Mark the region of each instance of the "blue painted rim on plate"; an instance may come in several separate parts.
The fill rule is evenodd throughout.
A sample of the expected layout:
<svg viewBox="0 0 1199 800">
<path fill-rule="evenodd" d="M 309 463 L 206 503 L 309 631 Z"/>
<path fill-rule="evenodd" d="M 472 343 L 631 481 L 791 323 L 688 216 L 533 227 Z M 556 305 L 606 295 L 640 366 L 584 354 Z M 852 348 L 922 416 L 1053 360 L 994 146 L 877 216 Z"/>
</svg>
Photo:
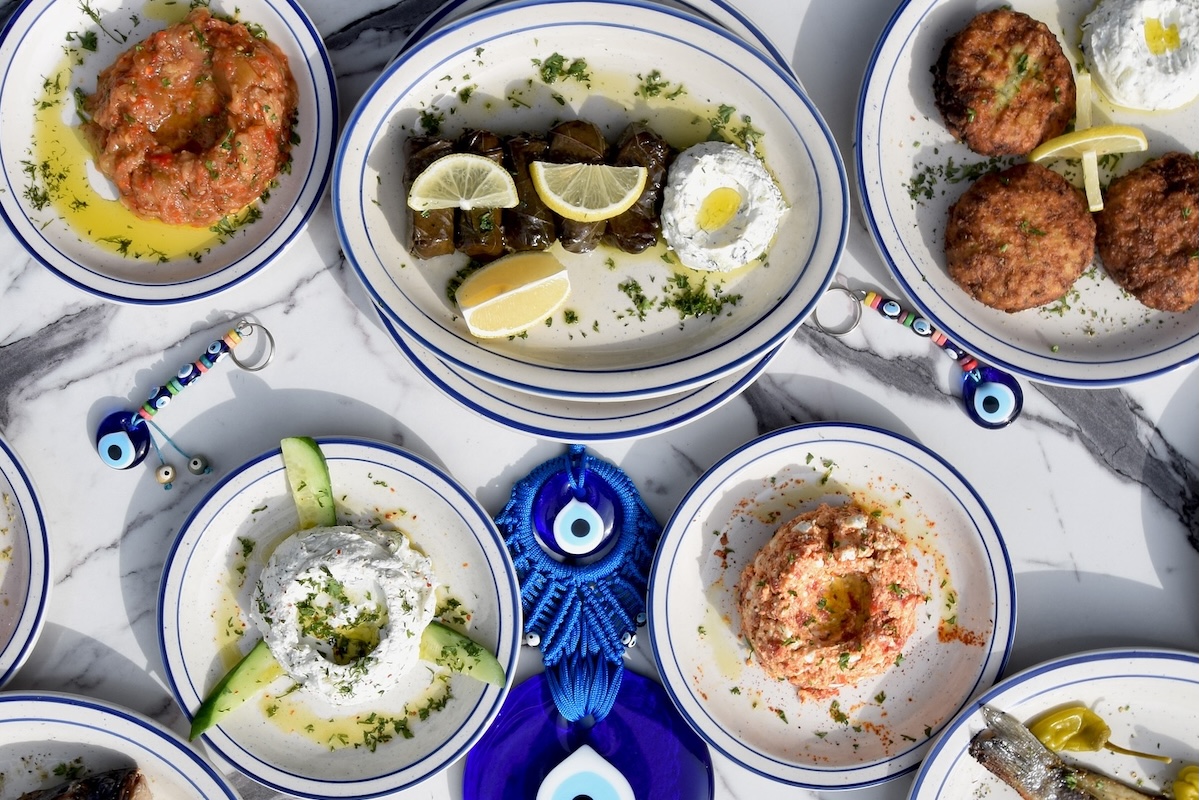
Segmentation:
<svg viewBox="0 0 1199 800">
<path fill-rule="evenodd" d="M 0 438 L 1 466 L 7 463 L 15 473 L 1 472 L 14 489 L 12 500 L 21 516 L 30 557 L 31 572 L 25 594 L 21 599 L 21 611 L 11 640 L 0 647 L 0 686 L 9 681 L 26 661 L 36 643 L 44 622 L 50 584 L 50 551 L 44 517 L 29 475 L 13 450 L 4 439 Z M 28 506 L 22 503 L 22 495 L 27 495 Z M 40 563 L 40 567 L 35 574 L 31 568 Z M 36 592 L 37 600 L 31 603 L 31 599 Z"/>
<path fill-rule="evenodd" d="M 196 791 L 198 797 L 211 800 L 207 787 L 198 786 L 196 778 L 179 767 L 180 761 L 189 764 L 212 781 L 229 800 L 239 800 L 238 794 L 221 774 L 196 751 L 159 723 L 120 707 L 91 699 L 57 692 L 6 692 L 0 695 L 0 722 L 36 723 L 49 722 L 95 731 L 146 753 L 171 770 Z M 27 703 L 43 705 L 50 709 L 65 706 L 79 710 L 97 719 L 88 721 L 65 719 L 47 712 L 41 716 L 3 717 L 8 707 Z M 168 758 L 159 750 L 111 727 L 111 721 L 103 717 L 115 717 L 136 728 L 153 734 L 161 745 L 170 748 L 173 757 Z"/>
<path fill-rule="evenodd" d="M 878 167 L 881 175 L 881 151 L 867 155 L 861 146 L 867 119 L 866 103 L 868 90 L 876 78 L 875 72 L 894 67 L 880 63 L 881 52 L 897 32 L 897 25 L 909 12 L 918 0 L 904 0 L 885 27 L 869 58 L 859 94 L 855 117 L 855 131 L 856 181 L 864 212 L 864 220 L 876 249 L 907 296 L 933 325 L 980 360 L 1037 381 L 1057 385 L 1090 388 L 1099 388 L 1117 386 L 1162 375 L 1199 359 L 1199 350 L 1167 366 L 1131 372 L 1121 377 L 1085 379 L 1063 378 L 1015 364 L 995 356 L 987 348 L 972 338 L 966 338 L 945 323 L 922 299 L 920 292 L 932 292 L 950 308 L 950 303 L 928 282 L 916 287 L 902 275 L 895 257 L 885 248 L 881 230 L 876 218 L 879 213 L 891 214 L 888 208 L 876 209 L 871 202 L 866 177 L 866 160 L 868 155 L 878 159 Z M 1156 352 L 1129 358 L 1113 358 L 1095 365 L 1134 363 L 1149 356 L 1163 354 L 1199 339 L 1197 334 Z M 907 34 L 907 40 L 918 33 L 921 21 L 943 0 L 932 0 Z M 1068 361 L 1062 358 L 1022 349 L 1038 359 L 1086 367 L 1086 362 Z M 871 116 L 875 121 L 881 114 L 881 109 Z M 888 72 L 887 85 L 891 84 L 892 74 Z"/>
<path fill-rule="evenodd" d="M 545 0 L 524 0 L 503 5 L 498 9 L 484 9 L 445 25 L 394 60 L 365 93 L 349 117 L 334 160 L 332 192 L 335 225 L 344 254 L 376 306 L 382 309 L 406 334 L 412 336 L 439 359 L 504 386 L 533 394 L 583 400 L 602 396 L 605 400 L 626 399 L 679 392 L 750 364 L 787 340 L 815 307 L 832 280 L 846 243 L 849 223 L 847 178 L 837 144 L 822 117 L 790 72 L 731 32 L 697 17 L 641 0 L 557 0 L 555 6 L 579 3 L 612 6 L 608 19 L 619 19 L 619 7 L 635 8 L 669 16 L 707 29 L 745 53 L 785 82 L 805 107 L 824 138 L 837 169 L 838 187 L 841 194 L 840 224 L 833 256 L 818 291 L 778 332 L 748 352 L 696 375 L 647 388 L 601 394 L 588 391 L 555 390 L 486 372 L 429 341 L 388 306 L 386 298 L 372 285 L 346 237 L 346 213 L 361 214 L 361 202 L 352 211 L 343 211 L 340 185 L 346 170 L 346 148 L 350 132 L 355 128 L 373 98 L 380 94 L 389 78 L 413 57 L 464 26 L 512 11 L 541 5 Z M 719 344 L 672 362 L 649 366 L 588 370 L 558 369 L 554 371 L 590 376 L 642 373 L 701 357 L 757 329 L 786 299 L 790 291 L 780 292 L 780 299 L 747 328 Z M 804 264 L 797 268 L 791 290 L 811 265 L 816 243 L 825 221 L 822 209 L 817 215 L 812 247 Z M 463 53 L 496 38 L 511 36 L 512 30 L 499 30 L 492 36 L 462 48 Z M 692 48 L 696 47 L 687 40 L 658 31 L 647 31 Z M 816 168 L 817 183 L 815 208 L 819 209 L 826 190 L 821 187 Z M 521 360 L 495 352 L 495 357 L 515 363 Z M 448 55 L 425 73 L 437 72 Z M 623 27 L 621 22 L 604 22 L 602 27 Z M 808 161 L 812 162 L 811 145 L 804 143 Z M 395 106 L 402 91 L 388 101 Z M 389 115 L 383 114 L 379 126 L 383 128 Z M 536 28 L 573 23 L 550 23 Z M 361 226 L 370 240 L 369 226 Z M 462 339 L 467 346 L 478 347 L 475 343 Z M 355 186 L 363 185 L 359 174 Z M 395 247 L 394 239 L 384 244 Z M 366 167 L 365 157 L 358 170 Z M 735 71 L 736 66 L 722 62 Z M 393 287 L 402 292 L 392 279 Z"/>
<path fill-rule="evenodd" d="M 542 426 L 511 419 L 501 411 L 472 400 L 447 383 L 434 367 L 416 355 L 385 313 L 375 305 L 376 313 L 385 330 L 410 363 L 432 384 L 464 407 L 505 427 L 525 433 L 566 442 L 592 442 L 644 437 L 674 429 L 691 420 L 702 417 L 739 395 L 768 367 L 783 345 L 767 355 L 748 372 L 711 399 L 697 406 L 687 408 L 677 416 L 665 421 L 638 425 L 634 423 L 638 416 L 656 413 L 661 409 L 654 409 L 633 414 L 621 413 L 621 403 L 596 405 L 611 406 L 613 414 L 612 418 L 627 422 L 629 426 L 619 431 L 595 433 L 569 429 L 569 423 L 554 424 L 555 419 L 572 420 L 568 415 L 555 415 L 521 408 L 528 413 L 536 413 L 546 421 Z M 671 395 L 664 399 L 663 407 L 684 402 L 707 387 L 699 387 L 676 396 Z M 493 398 L 496 403 L 510 404 L 508 400 L 488 392 L 487 381 L 472 383 L 479 392 Z M 446 370 L 454 369 L 443 362 L 438 362 Z M 459 375 L 462 380 L 469 380 L 465 376 Z"/>
<path fill-rule="evenodd" d="M 186 280 L 149 284 L 155 287 L 185 287 L 232 270 L 247 260 L 261 258 L 261 263 L 228 281 L 212 288 L 167 298 L 137 298 L 98 288 L 74 277 L 46 259 L 30 246 L 5 207 L 0 204 L 0 214 L 15 239 L 24 246 L 29 255 L 66 282 L 91 295 L 116 302 L 138 305 L 168 305 L 206 298 L 239 284 L 275 262 L 303 230 L 323 198 L 331 175 L 338 127 L 337 83 L 322 37 L 301 6 L 294 0 L 263 0 L 270 5 L 282 4 L 294 14 L 301 27 L 299 32 L 281 14 L 278 20 L 290 30 L 297 43 L 310 53 L 304 65 L 311 75 L 316 69 L 312 56 L 319 56 L 321 70 L 324 74 L 324 84 L 312 78 L 318 100 L 314 109 L 317 136 L 327 128 L 331 141 L 324 143 L 319 139 L 314 149 L 318 155 L 323 148 L 329 150 L 326 158 L 316 159 L 304 177 L 293 209 L 300 208 L 307 192 L 316 183 L 308 200 L 299 217 L 287 226 L 292 229 L 273 250 L 264 256 L 253 252 L 213 272 Z M 33 21 L 25 20 L 34 5 L 45 0 L 24 0 L 9 18 L 0 34 L 0 50 L 4 47 L 19 24 L 24 25 L 21 38 L 32 35 L 35 21 L 54 4 L 65 0 L 50 0 L 38 11 Z M 82 271 L 95 276 L 102 282 L 115 285 L 142 286 L 147 285 L 102 274 L 56 249 L 50 241 L 43 238 L 44 243 L 68 261 L 73 261 Z M 14 198 L 22 193 L 12 182 L 12 176 L 21 170 L 8 170 L 0 150 L 0 163 L 7 191 Z M 10 62 L 0 75 L 0 90 L 6 82 L 14 62 Z M 328 87 L 329 97 L 322 98 L 321 85 Z M 16 79 L 28 81 L 27 74 Z M 331 117 L 324 123 L 324 113 Z"/>
<path fill-rule="evenodd" d="M 455 493 L 484 525 L 493 540 L 492 545 L 504 556 L 503 573 L 508 579 L 508 604 L 515 610 L 514 633 L 506 634 L 502 617 L 498 621 L 500 643 L 509 640 L 506 663 L 515 668 L 520 647 L 519 586 L 514 568 L 508 559 L 506 546 L 491 517 L 471 494 L 440 468 L 418 455 L 387 443 L 353 437 L 316 437 L 319 445 L 347 445 L 382 451 L 410 462 L 419 470 L 424 470 Z M 265 461 L 281 457 L 281 449 L 275 448 L 256 457 L 233 470 L 208 492 L 188 515 L 167 554 L 159 587 L 158 612 L 159 649 L 168 683 L 177 704 L 191 720 L 192 713 L 180 691 L 180 685 L 202 686 L 187 675 L 179 676 L 172 669 L 168 654 L 173 651 L 166 639 L 167 579 L 177 558 L 186 533 L 198 517 L 230 482 Z M 486 720 L 456 751 L 447 754 L 437 749 L 415 763 L 369 777 L 372 782 L 409 770 L 412 766 L 434 759 L 438 762 L 433 768 L 413 780 L 371 792 L 355 793 L 354 797 L 366 798 L 383 797 L 413 786 L 441 771 L 462 757 L 484 732 L 501 707 L 507 691 L 507 687 L 497 693 L 486 713 Z M 205 736 L 207 745 L 222 758 L 264 786 L 300 797 L 322 800 L 329 795 L 271 781 L 246 769 L 209 737 Z M 233 746 L 248 759 L 305 782 L 353 787 L 362 780 L 316 780 L 268 763 L 245 748 L 241 743 L 234 741 Z M 495 584 L 497 608 L 501 608 L 503 588 L 497 580 Z M 482 695 L 466 718 L 471 719 L 486 697 Z M 283 470 L 282 462 L 277 469 L 259 479 L 264 479 Z M 174 620 L 171 628 L 177 632 L 182 627 Z M 331 460 L 344 460 L 349 457 L 332 456 Z M 392 469 L 392 465 L 379 462 L 379 466 Z M 176 603 L 177 613 L 183 605 Z M 352 460 L 367 460 L 358 456 Z M 435 493 L 441 493 L 426 483 Z"/>
<path fill-rule="evenodd" d="M 806 432 L 828 431 L 840 433 L 818 441 L 822 444 L 841 442 L 874 447 L 879 445 L 852 438 L 856 430 L 891 439 L 927 457 L 963 486 L 980 509 L 993 532 L 998 553 L 990 553 L 991 574 L 996 576 L 997 558 L 1001 564 L 1008 589 L 1007 600 L 1010 609 L 1006 636 L 999 654 L 999 664 L 994 664 L 994 645 L 975 682 L 973 689 L 948 719 L 967 706 L 977 692 L 986 672 L 992 669 L 1000 676 L 1008 663 L 1016 626 L 1016 604 L 1014 575 L 1006 544 L 989 509 L 973 487 L 957 469 L 922 444 L 894 432 L 863 424 L 818 422 L 801 424 L 780 429 L 750 441 L 732 451 L 706 470 L 681 499 L 664 529 L 650 576 L 648 592 L 651 602 L 658 592 L 656 585 L 660 580 L 668 580 L 678 549 L 672 541 L 681 536 L 691 519 L 680 516 L 702 489 L 710 494 L 720 486 L 704 487 L 709 477 L 720 472 L 726 463 L 737 460 L 745 451 L 761 447 L 771 440 Z M 920 759 L 901 770 L 873 779 L 850 783 L 817 783 L 794 780 L 745 762 L 718 742 L 690 717 L 679 697 L 679 691 L 664 674 L 663 683 L 680 711 L 709 745 L 745 768 L 766 778 L 809 789 L 850 790 L 879 785 L 919 769 Z M 667 641 L 660 643 L 656 628 L 662 624 L 652 612 L 649 618 L 651 644 L 657 664 L 671 663 L 681 673 L 674 652 Z M 860 771 L 864 765 L 824 769 L 814 763 L 803 767 L 814 773 L 836 774 Z M 926 742 L 918 742 L 898 754 L 865 766 L 874 767 L 892 762 L 923 746 Z M 893 455 L 901 456 L 943 485 L 943 479 L 905 454 L 892 450 Z M 760 757 L 776 765 L 779 770 L 793 769 L 794 765 L 759 752 Z M 997 610 L 1001 582 L 993 579 Z M 708 715 L 708 721 L 714 728 L 724 729 L 719 721 Z M 973 520 L 985 547 L 978 520 Z M 779 449 L 794 447 L 794 443 L 786 442 Z"/>
<path fill-rule="evenodd" d="M 940 757 L 953 734 L 971 721 L 983 705 L 989 704 L 995 698 L 1033 679 L 1074 665 L 1122 660 L 1145 661 L 1146 669 L 1140 674 L 1111 674 L 1098 679 L 1125 677 L 1142 677 L 1163 680 L 1161 673 L 1152 671 L 1153 662 L 1184 662 L 1197 667 L 1195 678 L 1186 682 L 1199 684 L 1199 654 L 1160 648 L 1112 648 L 1092 651 L 1056 658 L 1028 668 L 999 682 L 966 705 L 937 737 L 925 758 L 909 792 L 909 798 L 916 798 L 925 784 L 928 769 Z M 1081 683 L 1098 680 L 1093 676 L 1074 682 Z M 1056 689 L 1068 684 L 1059 684 L 1046 690 Z M 953 763 L 959 761 L 962 754 L 958 754 Z M 946 770 L 946 775 L 951 774 L 952 770 Z"/>
</svg>

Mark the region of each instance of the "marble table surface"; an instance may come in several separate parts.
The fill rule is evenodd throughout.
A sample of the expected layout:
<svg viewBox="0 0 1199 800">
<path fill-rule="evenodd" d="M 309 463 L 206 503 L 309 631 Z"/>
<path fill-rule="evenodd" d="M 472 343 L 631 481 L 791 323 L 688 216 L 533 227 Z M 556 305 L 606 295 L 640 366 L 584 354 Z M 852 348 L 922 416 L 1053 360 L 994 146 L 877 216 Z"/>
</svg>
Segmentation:
<svg viewBox="0 0 1199 800">
<path fill-rule="evenodd" d="M 362 286 L 340 251 L 327 198 L 285 257 L 245 283 L 209 299 L 173 307 L 118 306 L 76 290 L 30 258 L 7 231 L 0 232 L 0 432 L 27 465 L 43 504 L 52 550 L 52 589 L 43 632 L 30 658 L 6 688 L 73 692 L 125 705 L 184 732 L 187 722 L 166 687 L 156 636 L 156 592 L 167 548 L 188 511 L 224 472 L 294 433 L 358 435 L 393 442 L 440 463 L 493 513 L 502 508 L 513 481 L 564 446 L 502 428 L 448 400 L 409 365 L 377 322 Z M 591 450 L 621 466 L 637 481 L 651 510 L 663 522 L 696 478 L 723 455 L 761 434 L 795 423 L 842 420 L 882 427 L 922 442 L 958 468 L 988 504 L 1011 552 L 1019 614 L 1008 674 L 1043 660 L 1091 648 L 1144 645 L 1199 650 L 1199 373 L 1194 365 L 1124 387 L 1088 390 L 1024 383 L 1025 407 L 1020 421 L 996 433 L 975 427 L 960 410 L 955 366 L 927 342 L 877 320 L 838 340 L 802 325 L 767 371 L 742 395 L 705 417 L 649 438 L 595 443 Z M 279 346 L 274 362 L 264 371 L 217 370 L 169 409 L 171 433 L 202 444 L 216 471 L 210 479 L 183 477 L 169 493 L 155 483 L 151 469 L 115 472 L 100 467 L 91 444 L 96 413 L 116 402 L 134 401 L 242 314 L 269 326 Z M 791 61 L 834 134 L 847 164 L 852 163 L 853 117 L 858 85 L 871 50 L 894 9 L 895 0 L 857 0 L 853 2 L 736 0 Z M 437 0 L 300 0 L 325 38 L 338 79 L 343 118 L 414 25 L 437 7 Z M 896 297 L 897 288 L 869 239 L 854 197 L 853 223 L 839 273 Z M 761 779 L 716 755 L 716 798 L 821 796 Z M 401 796 L 441 798 L 461 796 L 461 763 Z M 902 798 L 910 778 L 850 795 Z M 652 676 L 655 670 L 647 647 L 636 647 L 628 668 Z M 270 795 L 239 775 L 234 782 L 248 799 Z M 537 654 L 525 650 L 520 671 L 533 671 Z M 17 6 L 0 2 L 0 20 Z"/>
</svg>

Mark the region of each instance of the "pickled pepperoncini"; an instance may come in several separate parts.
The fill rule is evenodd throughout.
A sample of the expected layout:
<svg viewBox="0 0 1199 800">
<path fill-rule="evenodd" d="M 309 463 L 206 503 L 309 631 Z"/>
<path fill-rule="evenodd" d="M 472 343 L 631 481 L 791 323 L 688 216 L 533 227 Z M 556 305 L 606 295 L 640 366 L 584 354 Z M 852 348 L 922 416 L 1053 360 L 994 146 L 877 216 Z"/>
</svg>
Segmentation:
<svg viewBox="0 0 1199 800">
<path fill-rule="evenodd" d="M 1126 749 L 1110 742 L 1111 729 L 1096 713 L 1083 706 L 1072 706 L 1047 714 L 1030 727 L 1030 731 L 1050 750 L 1061 751 L 1085 752 L 1106 749 L 1116 753 L 1150 759 L 1166 763 L 1172 762 L 1170 757 Z"/>
<path fill-rule="evenodd" d="M 1172 793 L 1174 800 L 1199 800 L 1199 766 L 1191 764 L 1181 768 L 1172 785 Z"/>
</svg>

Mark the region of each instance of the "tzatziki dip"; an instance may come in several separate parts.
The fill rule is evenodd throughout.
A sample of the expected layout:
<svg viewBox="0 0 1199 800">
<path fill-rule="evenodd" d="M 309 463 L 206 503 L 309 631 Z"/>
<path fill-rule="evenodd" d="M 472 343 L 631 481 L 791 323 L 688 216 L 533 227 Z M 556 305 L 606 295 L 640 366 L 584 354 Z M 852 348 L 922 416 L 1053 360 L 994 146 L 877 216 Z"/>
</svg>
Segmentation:
<svg viewBox="0 0 1199 800">
<path fill-rule="evenodd" d="M 725 272 L 741 267 L 764 254 L 771 243 L 788 206 L 772 177 L 758 158 L 733 144 L 713 141 L 700 143 L 681 152 L 669 169 L 661 214 L 663 238 L 684 266 L 699 270 Z"/>
<path fill-rule="evenodd" d="M 256 585 L 249 615 L 261 632 L 272 654 L 292 679 L 333 705 L 347 705 L 367 701 L 385 693 L 417 662 L 422 632 L 435 615 L 437 584 L 430 559 L 412 548 L 403 534 L 340 526 L 304 530 L 283 541 L 271 556 Z"/>
</svg>

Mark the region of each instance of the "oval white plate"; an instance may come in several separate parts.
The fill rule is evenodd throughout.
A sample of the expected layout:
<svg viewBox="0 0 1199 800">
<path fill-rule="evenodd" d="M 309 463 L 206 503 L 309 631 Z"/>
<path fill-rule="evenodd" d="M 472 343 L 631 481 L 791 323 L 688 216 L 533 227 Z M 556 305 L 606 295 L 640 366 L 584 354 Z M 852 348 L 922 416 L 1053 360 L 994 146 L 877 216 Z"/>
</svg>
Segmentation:
<svg viewBox="0 0 1199 800">
<path fill-rule="evenodd" d="M 780 52 L 767 35 L 739 10 L 724 0 L 656 0 L 666 6 L 677 8 L 697 14 L 717 23 L 754 45 L 777 62 L 785 69 L 794 74 L 790 61 Z M 497 5 L 505 0 L 448 0 L 435 11 L 424 19 L 409 35 L 401 46 L 400 53 L 404 52 L 432 31 L 445 24 L 481 8 Z"/>
<path fill-rule="evenodd" d="M 677 706 L 709 744 L 746 768 L 772 779 L 810 788 L 849 789 L 881 783 L 915 769 L 933 736 L 967 701 L 993 681 L 1007 661 L 1015 619 L 1014 586 L 1006 549 L 988 509 L 963 477 L 942 459 L 914 442 L 877 429 L 845 424 L 811 424 L 780 430 L 750 442 L 709 469 L 683 499 L 665 528 L 649 581 L 649 633 L 662 678 Z M 835 700 L 800 702 L 792 685 L 770 679 L 755 665 L 741 637 L 734 590 L 742 569 L 781 523 L 824 502 L 843 503 L 851 496 L 869 508 L 881 510 L 883 522 L 904 533 L 913 544 L 930 597 L 918 612 L 917 629 L 904 648 L 902 664 L 882 675 L 841 691 Z M 945 642 L 938 639 L 940 619 L 955 613 L 959 635 Z M 838 711 L 849 717 L 844 725 L 833 718 Z"/>
<path fill-rule="evenodd" d="M 0 549 L 8 552 L 0 562 L 0 685 L 6 683 L 25 661 L 32 649 L 42 628 L 49 589 L 50 562 L 49 545 L 43 515 L 29 476 L 10 446 L 0 437 Z"/>
<path fill-rule="evenodd" d="M 1070 759 L 1115 778 L 1148 791 L 1158 790 L 1175 776 L 1183 763 L 1195 763 L 1199 758 L 1195 732 L 1199 727 L 1199 654 L 1157 649 L 1121 649 L 1093 651 L 1051 660 L 1003 680 L 969 704 L 938 737 L 916 777 L 909 796 L 913 800 L 943 800 L 983 796 L 993 790 L 992 798 L 1017 795 L 966 752 L 971 738 L 984 727 L 979 710 L 983 704 L 992 705 L 1026 723 L 1045 712 L 1062 706 L 1082 704 L 1096 712 L 1112 729 L 1111 742 L 1140 751 L 1170 756 L 1176 760 L 1170 765 L 1106 752 L 1065 754 Z"/>
<path fill-rule="evenodd" d="M 88 774 L 135 765 L 143 771 L 155 800 L 213 800 L 217 798 L 239 799 L 239 795 L 218 771 L 180 737 L 152 719 L 114 705 L 92 699 L 57 693 L 7 693 L 0 694 L 0 774 L 4 775 L 5 796 L 20 797 L 23 793 L 48 788 L 67 779 L 54 776 L 54 769 L 60 765 L 81 767 Z"/>
<path fill-rule="evenodd" d="M 1098 264 L 1078 281 L 1065 303 L 1009 314 L 986 307 L 966 294 L 949 278 L 945 264 L 943 233 L 949 207 L 970 184 L 938 182 L 933 198 L 913 201 L 909 187 L 915 175 L 932 166 L 977 164 L 988 160 L 953 140 L 933 102 L 931 70 L 947 37 L 961 29 L 980 8 L 974 0 L 912 0 L 901 7 L 886 27 L 868 65 L 857 111 L 857 178 L 872 238 L 903 290 L 933 324 L 980 359 L 1041 382 L 1072 386 L 1107 386 L 1150 377 L 1199 358 L 1199 306 L 1182 315 L 1151 311 L 1120 290 Z M 1171 113 L 1142 114 L 1116 109 L 1099 98 L 1094 110 L 1096 125 L 1109 122 L 1139 126 L 1149 139 L 1148 153 L 1126 155 L 1116 169 L 1118 175 L 1170 150 L 1199 150 L 1199 103 Z M 1010 5 L 1046 23 L 1058 36 L 1073 64 L 1080 63 L 1077 33 L 1080 21 L 1094 5 L 1093 0 L 1021 0 Z"/>
<path fill-rule="evenodd" d="M 783 345 L 755 364 L 702 386 L 677 394 L 619 402 L 589 403 L 581 400 L 571 401 L 520 392 L 476 377 L 439 360 L 415 343 L 404 338 L 384 313 L 376 307 L 380 322 L 405 357 L 428 381 L 465 407 L 505 427 L 537 436 L 569 443 L 643 437 L 671 430 L 713 411 L 739 395 L 766 369 Z"/>
<path fill-rule="evenodd" d="M 212 0 L 211 9 L 260 25 L 286 55 L 299 92 L 297 132 L 301 140 L 292 150 L 291 173 L 282 175 L 268 202 L 258 202 L 263 218 L 243 227 L 198 259 L 185 257 L 158 264 L 152 256 L 131 259 L 82 237 L 49 207 L 35 211 L 23 194 L 28 180 L 21 163 L 30 160 L 34 133 L 33 109 L 43 91 L 43 77 L 52 75 L 67 62 L 64 50 L 73 44 L 66 34 L 89 31 L 98 33 L 96 51 L 77 50 L 83 63 L 71 67 L 70 89 L 94 90 L 97 73 L 121 52 L 167 24 L 151 15 L 145 0 L 32 0 L 15 11 L 0 39 L 0 113 L 5 123 L 0 135 L 0 162 L 4 181 L 0 210 L 14 235 L 37 260 L 71 284 L 91 294 L 114 301 L 141 304 L 175 303 L 206 297 L 238 283 L 274 261 L 298 235 L 322 198 L 331 166 L 337 128 L 336 82 L 320 34 L 301 8 L 291 0 Z M 90 7 L 114 36 L 105 36 L 83 9 Z M 64 113 L 72 113 L 73 101 L 64 103 Z M 68 164 L 67 168 L 85 170 L 86 164 Z"/>
<path fill-rule="evenodd" d="M 831 278 L 845 242 L 847 218 L 845 177 L 832 137 L 813 106 L 783 68 L 730 32 L 688 14 L 636 0 L 568 0 L 551 4 L 518 2 L 478 12 L 434 31 L 388 66 L 351 115 L 334 167 L 334 212 L 345 252 L 373 298 L 404 331 L 440 359 L 492 381 L 533 394 L 600 401 L 668 394 L 706 383 L 756 362 L 788 338 L 812 308 Z M 588 336 L 567 325 L 535 326 L 525 339 L 482 341 L 470 336 L 445 291 L 446 283 L 466 261 L 460 254 L 419 262 L 404 251 L 403 144 L 424 112 L 445 112 L 447 135 L 475 125 L 501 132 L 548 130 L 557 119 L 579 116 L 597 121 L 613 141 L 633 119 L 645 119 L 665 135 L 696 140 L 694 110 L 714 110 L 722 103 L 732 104 L 760 130 L 768 163 L 793 206 L 768 254 L 768 266 L 751 268 L 726 281 L 725 291 L 745 297 L 727 316 L 680 321 L 675 311 L 652 311 L 638 322 L 620 283 L 636 278 L 648 298 L 660 299 L 673 270 L 662 262 L 662 245 L 634 258 L 603 247 L 578 257 L 554 247 L 573 276 L 574 293 L 568 302 Z M 603 90 L 572 81 L 541 84 L 531 60 L 556 53 L 585 61 Z M 637 76 L 659 69 L 664 80 L 684 83 L 687 93 L 677 100 L 636 98 Z M 475 87 L 465 104 L 456 93 L 467 85 Z M 561 94 L 563 106 L 551 99 L 551 90 Z"/>
<path fill-rule="evenodd" d="M 190 716 L 231 664 L 226 659 L 247 650 L 260 637 L 251 625 L 243 638 L 226 633 L 226 619 L 244 614 L 257 574 L 275 545 L 298 528 L 297 516 L 287 485 L 280 451 L 275 449 L 243 465 L 217 485 L 186 520 L 165 562 L 159 605 L 161 645 L 169 683 L 178 702 Z M 392 445 L 345 438 L 320 438 L 320 444 L 329 466 L 340 521 L 365 526 L 382 523 L 402 529 L 433 561 L 438 577 L 472 614 L 467 632 L 496 654 L 511 680 L 519 646 L 519 605 L 517 579 L 503 543 L 490 517 L 464 489 L 433 465 Z M 250 777 L 274 789 L 305 797 L 373 797 L 401 790 L 435 774 L 461 757 L 484 731 L 498 711 L 509 688 L 488 685 L 464 676 L 452 677 L 450 702 L 423 721 L 412 721 L 413 738 L 395 737 L 372 752 L 367 748 L 331 748 L 304 737 L 285 733 L 253 701 L 203 736 L 212 751 Z M 417 701 L 430 683 L 428 670 L 417 667 L 374 706 L 345 707 L 345 714 L 378 712 L 394 718 L 407 701 Z M 317 715 L 335 713 L 314 699 L 310 706 Z M 244 557 L 243 539 L 254 543 L 250 557 Z"/>
</svg>

